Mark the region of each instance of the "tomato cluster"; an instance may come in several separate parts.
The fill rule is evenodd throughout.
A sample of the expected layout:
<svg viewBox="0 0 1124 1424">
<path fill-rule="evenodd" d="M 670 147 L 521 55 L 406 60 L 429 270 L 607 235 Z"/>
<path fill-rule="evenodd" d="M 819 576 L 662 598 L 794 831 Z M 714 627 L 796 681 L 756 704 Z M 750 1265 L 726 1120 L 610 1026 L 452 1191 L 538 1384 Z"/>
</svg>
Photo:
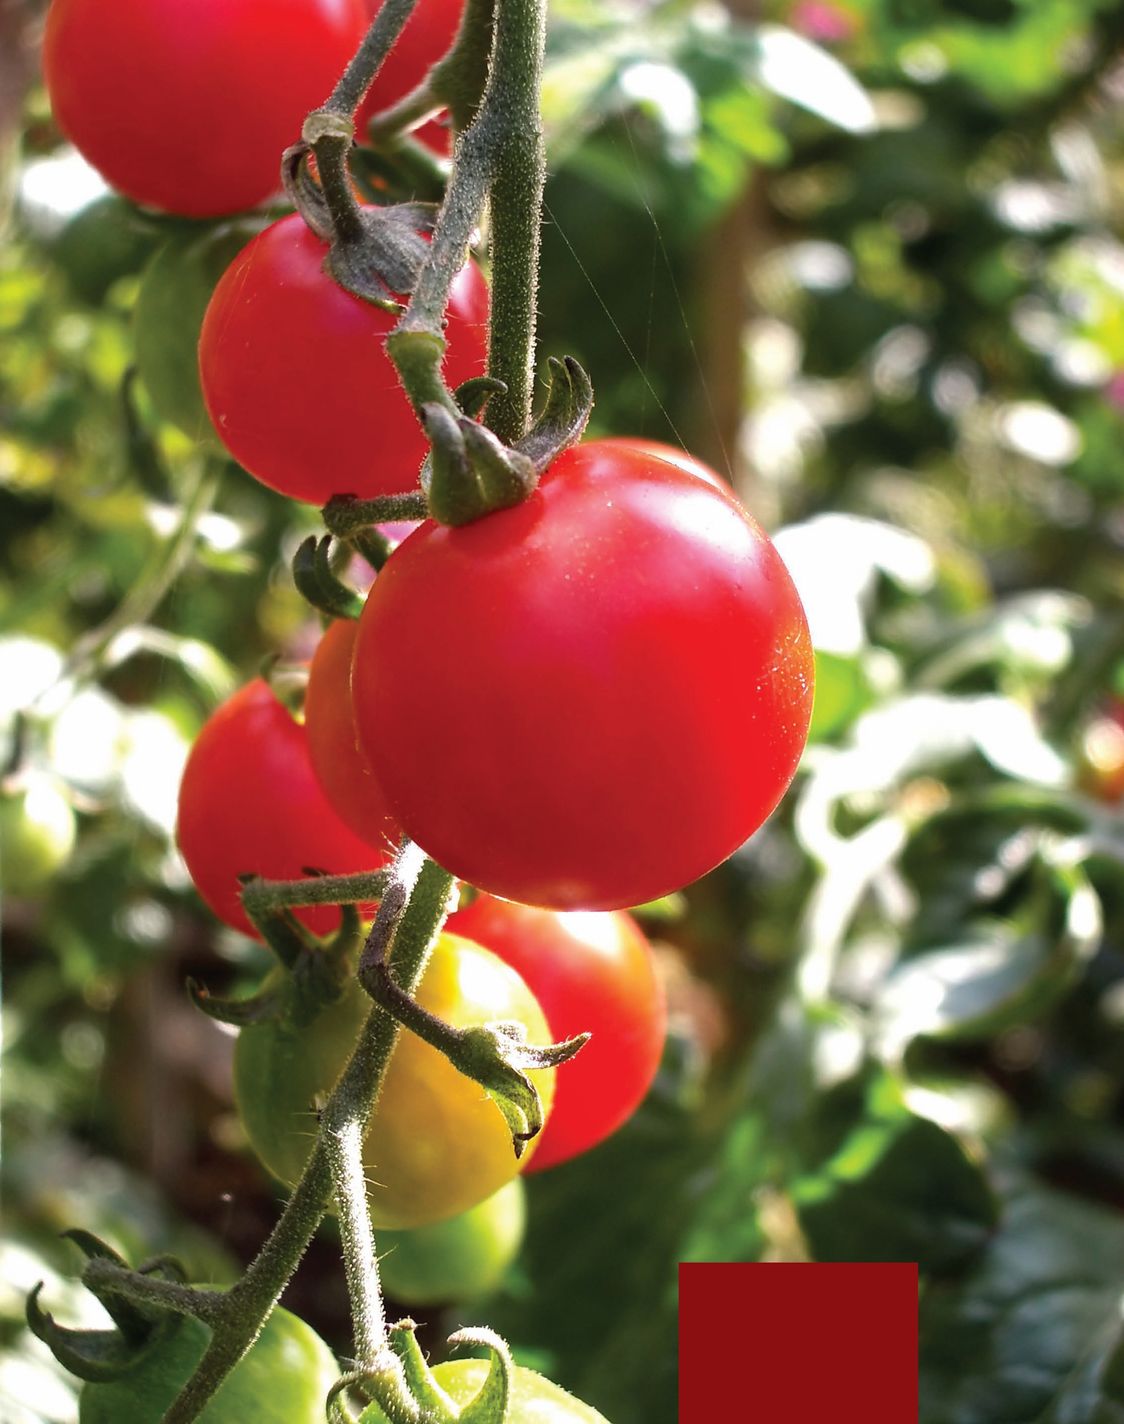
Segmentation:
<svg viewBox="0 0 1124 1424">
<path fill-rule="evenodd" d="M 376 871 L 405 835 L 473 892 L 431 952 L 416 1000 L 454 1029 L 513 1022 L 533 1045 L 593 1032 L 576 1063 L 533 1075 L 548 1120 L 524 1161 L 535 1171 L 594 1148 L 634 1112 L 656 1075 L 666 1034 L 666 1010 L 651 946 L 627 909 L 686 886 L 732 854 L 770 815 L 796 770 L 812 709 L 812 649 L 800 600 L 774 547 L 716 473 L 684 453 L 646 441 L 603 438 L 560 453 L 523 503 L 451 528 L 428 519 L 406 534 L 377 574 L 359 620 L 332 623 L 312 660 L 302 712 L 293 712 L 264 678 L 252 681 L 210 716 L 189 755 L 179 796 L 178 843 L 198 893 L 231 928 L 257 934 L 242 904 L 247 877 L 278 881 Z M 428 441 L 384 348 L 397 315 L 342 288 L 327 267 L 328 245 L 295 213 L 271 222 L 246 212 L 277 193 L 280 155 L 353 53 L 378 0 L 52 0 L 45 33 L 46 78 L 58 124 L 122 195 L 172 214 L 225 221 L 175 234 L 153 258 L 136 307 L 138 366 L 158 413 L 195 437 L 220 443 L 256 480 L 289 498 L 322 505 L 338 494 L 370 499 L 417 490 Z M 475 1294 L 499 1278 L 521 1233 L 510 1128 L 483 1090 L 419 1037 L 403 1032 L 389 1060 L 364 1147 L 372 1221 L 397 1233 L 385 1268 L 408 1302 Z M 276 1009 L 241 1028 L 235 1058 L 235 1092 L 248 1139 L 271 1173 L 290 1186 L 301 1177 L 315 1139 L 318 1108 L 336 1085 L 373 1007 L 353 972 L 314 994 L 291 966 L 267 977 L 262 1000 Z M 422 0 L 359 119 L 411 92 L 454 37 L 464 0 Z M 451 389 L 485 373 L 489 293 L 470 261 L 454 280 L 445 316 L 442 377 Z M 600 1418 L 545 1381 L 518 1370 L 513 1418 Z M 311 941 L 341 924 L 338 907 L 297 910 L 298 968 L 342 947 Z M 483 1365 L 462 1362 L 436 1371 L 458 1403 L 477 1393 Z M 3 808 L 5 849 L 29 819 L 14 803 Z M 179 1333 L 174 1374 L 197 1346 L 193 1325 Z M 106 1394 L 88 1418 L 119 1417 Z M 441 148 L 445 133 L 429 125 L 421 136 Z"/>
</svg>

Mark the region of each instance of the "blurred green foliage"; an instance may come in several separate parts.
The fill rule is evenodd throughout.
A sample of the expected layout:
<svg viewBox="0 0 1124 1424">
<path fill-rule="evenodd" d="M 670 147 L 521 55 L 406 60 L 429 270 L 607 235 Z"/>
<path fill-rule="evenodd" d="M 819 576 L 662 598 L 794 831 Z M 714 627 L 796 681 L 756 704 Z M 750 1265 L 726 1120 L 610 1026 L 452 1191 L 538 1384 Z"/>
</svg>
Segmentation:
<svg viewBox="0 0 1124 1424">
<path fill-rule="evenodd" d="M 542 350 L 577 355 L 594 374 L 597 430 L 682 440 L 726 465 L 747 502 L 774 531 L 808 606 L 820 672 L 813 740 L 786 806 L 730 863 L 648 917 L 670 985 L 673 1031 L 661 1078 L 633 1123 L 589 1156 L 528 1180 L 529 1241 L 501 1291 L 474 1312 L 617 1424 L 660 1424 L 675 1417 L 675 1288 L 679 1260 L 918 1260 L 922 1270 L 922 1409 L 924 1424 L 1104 1424 L 1124 1411 L 1119 1287 L 1124 1176 L 1124 813 L 1097 739 L 1124 693 L 1124 172 L 1122 6 L 1105 0 L 776 0 L 753 26 L 711 6 L 557 0 L 544 105 L 551 154 L 542 293 Z M 0 261 L 0 754 L 16 780 L 49 776 L 78 816 L 78 842 L 45 895 L 5 897 L 5 1192 L 11 1289 L 0 1300 L 0 1406 L 14 1422 L 73 1420 L 73 1393 L 20 1329 L 20 1290 L 49 1274 L 51 1302 L 77 1312 L 57 1274 L 74 1267 L 52 1233 L 77 1221 L 138 1255 L 173 1244 L 219 1275 L 260 1241 L 276 1208 L 231 1116 L 228 1037 L 188 1006 L 179 988 L 187 971 L 219 984 L 254 982 L 264 953 L 211 923 L 191 892 L 171 839 L 179 766 L 207 712 L 268 655 L 306 656 L 319 632 L 288 576 L 288 557 L 317 521 L 160 420 L 142 382 L 132 381 L 132 315 L 146 261 L 183 227 L 86 190 L 31 94 L 15 224 Z M 346 1350 L 346 1306 L 329 1227 L 294 1306 Z"/>
</svg>

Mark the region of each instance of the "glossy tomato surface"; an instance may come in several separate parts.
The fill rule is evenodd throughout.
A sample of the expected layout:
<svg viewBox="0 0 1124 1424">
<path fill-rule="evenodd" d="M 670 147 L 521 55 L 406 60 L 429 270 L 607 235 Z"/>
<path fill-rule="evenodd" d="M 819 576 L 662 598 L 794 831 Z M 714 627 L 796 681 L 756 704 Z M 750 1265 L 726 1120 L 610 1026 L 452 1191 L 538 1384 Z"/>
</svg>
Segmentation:
<svg viewBox="0 0 1124 1424">
<path fill-rule="evenodd" d="M 426 523 L 391 555 L 368 597 L 357 636 L 351 687 L 360 741 L 405 833 L 461 880 L 510 900 L 557 909 L 612 909 L 645 902 L 690 883 L 729 856 L 770 814 L 792 778 L 806 738 L 812 700 L 813 658 L 806 620 L 795 588 L 773 545 L 733 497 L 645 453 L 590 442 L 560 456 L 525 503 L 456 529 Z"/>
<path fill-rule="evenodd" d="M 309 750 L 313 767 L 326 796 L 345 823 L 367 843 L 392 849 L 402 836 L 358 741 L 353 716 L 350 686 L 351 665 L 357 624 L 352 620 L 342 619 L 330 624 L 312 658 L 304 708 Z"/>
<path fill-rule="evenodd" d="M 364 1154 L 374 1226 L 398 1230 L 426 1225 L 468 1210 L 500 1189 L 519 1169 L 506 1120 L 481 1087 L 463 1075 L 437 1050 L 405 1030 L 399 1036 L 370 1123 Z M 235 1097 L 251 1144 L 264 1165 L 280 1180 L 292 1186 L 304 1168 L 316 1133 L 316 1100 L 331 1091 L 349 1058 L 372 1003 L 354 980 L 341 997 L 308 1022 L 269 1021 L 241 1029 L 236 1047 L 234 1069 Z M 454 935 L 443 935 L 434 950 L 416 998 L 422 1006 L 457 1028 L 507 1020 L 525 1024 L 529 1043 L 549 1043 L 548 1027 L 537 1002 L 517 973 L 486 950 Z M 555 1069 L 532 1073 L 547 1113 L 553 1098 Z M 280 984 L 283 971 L 277 970 L 266 984 Z"/>
<path fill-rule="evenodd" d="M 482 896 L 450 918 L 449 928 L 489 948 L 522 975 L 542 1007 L 555 1041 L 586 1031 L 593 1036 L 574 1060 L 559 1069 L 554 1107 L 529 1170 L 543 1170 L 590 1148 L 616 1130 L 640 1104 L 658 1068 L 666 1035 L 666 1005 L 649 944 L 636 922 L 624 912 L 549 911 Z"/>
<path fill-rule="evenodd" d="M 388 857 L 387 849 L 366 844 L 343 823 L 327 800 L 312 769 L 305 727 L 294 719 L 264 680 L 254 680 L 222 705 L 205 724 L 189 754 L 180 788 L 177 832 L 180 849 L 198 891 L 216 915 L 234 928 L 254 934 L 240 903 L 240 874 L 255 873 L 271 879 L 301 878 L 310 868 L 331 873 L 349 873 L 378 868 Z M 339 911 L 332 906 L 298 911 L 301 918 L 320 934 L 339 923 Z"/>
<path fill-rule="evenodd" d="M 227 215 L 256 205 L 280 189 L 281 152 L 299 138 L 304 116 L 327 97 L 362 37 L 366 17 L 360 0 L 52 0 L 44 34 L 43 68 L 55 117 L 63 131 L 112 186 L 139 203 L 195 218 Z"/>
<path fill-rule="evenodd" d="M 726 494 L 731 492 L 730 483 L 714 469 L 682 448 L 658 441 L 627 436 L 623 437 L 604 437 L 596 443 L 604 449 L 630 449 L 646 454 L 653 459 L 670 464 L 705 481 Z"/>
<path fill-rule="evenodd" d="M 505 1416 L 505 1424 L 608 1424 L 604 1416 L 540 1374 L 525 1367 L 516 1366 L 510 1399 L 510 1413 Z M 485 1382 L 489 1368 L 488 1361 L 472 1360 L 445 1361 L 433 1369 L 434 1378 L 456 1405 L 465 1406 L 476 1398 Z M 360 1415 L 360 1424 L 385 1424 L 385 1415 L 378 1405 L 372 1404 Z"/>
<path fill-rule="evenodd" d="M 422 82 L 430 68 L 448 51 L 456 35 L 464 8 L 464 0 L 419 0 L 359 110 L 358 121 L 360 129 L 368 118 L 406 96 Z M 417 136 L 439 152 L 447 152 L 449 148 L 449 130 L 440 123 L 431 121 L 417 130 Z M 381 8 L 381 0 L 363 0 L 372 20 Z"/>
<path fill-rule="evenodd" d="M 325 1418 L 325 1399 L 340 1372 L 330 1349 L 308 1325 L 284 1308 L 274 1308 L 259 1337 L 198 1416 L 198 1424 L 319 1424 Z M 135 1367 L 115 1381 L 85 1384 L 79 1400 L 79 1424 L 157 1424 L 201 1359 L 212 1332 L 193 1318 L 186 1316 L 174 1331 L 157 1341 Z"/>
<path fill-rule="evenodd" d="M 383 345 L 397 318 L 343 290 L 322 268 L 327 248 L 295 214 L 271 225 L 243 250 L 219 282 L 203 322 L 199 351 L 203 395 L 213 424 L 230 453 L 257 479 L 289 497 L 321 505 L 335 493 L 371 497 L 414 489 L 428 444 Z M 445 376 L 452 387 L 484 372 L 488 292 L 478 268 L 470 262 L 455 279 L 447 315 Z"/>
</svg>

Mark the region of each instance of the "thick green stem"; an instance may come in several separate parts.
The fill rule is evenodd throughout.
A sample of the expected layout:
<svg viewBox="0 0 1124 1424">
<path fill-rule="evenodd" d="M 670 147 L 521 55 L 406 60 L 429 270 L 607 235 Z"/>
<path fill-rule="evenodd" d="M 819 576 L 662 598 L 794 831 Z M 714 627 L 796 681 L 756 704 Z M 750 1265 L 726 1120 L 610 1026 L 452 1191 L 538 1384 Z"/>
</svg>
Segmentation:
<svg viewBox="0 0 1124 1424">
<path fill-rule="evenodd" d="M 546 0 L 498 0 L 495 19 L 495 44 L 484 97 L 476 117 L 458 144 L 453 172 L 432 241 L 431 251 L 406 311 L 387 345 L 415 409 L 433 402 L 456 414 L 455 404 L 440 375 L 444 315 L 452 285 L 490 197 L 493 233 L 493 281 L 488 373 L 508 386 L 506 393 L 494 395 L 488 409 L 488 422 L 502 440 L 514 440 L 525 434 L 530 420 L 538 279 L 540 213 L 545 167 L 539 105 L 545 37 Z"/>
<path fill-rule="evenodd" d="M 487 126 L 494 139 L 491 202 L 492 289 L 488 373 L 508 388 L 489 402 L 486 423 L 507 444 L 522 437 L 529 427 L 532 403 L 540 241 L 540 217 L 545 179 L 545 151 L 539 107 L 546 25 L 546 0 L 498 0 L 493 77 L 486 95 Z"/>
<path fill-rule="evenodd" d="M 239 1282 L 226 1295 L 221 1316 L 199 1366 L 164 1416 L 163 1424 L 190 1424 L 259 1335 L 262 1325 L 295 1270 L 330 1201 L 334 1186 L 324 1132 L 320 1132 L 305 1170 L 267 1242 Z M 407 843 L 393 865 L 368 944 L 383 937 L 390 946 L 389 961 L 402 988 L 414 993 L 447 912 L 453 878 Z M 323 1113 L 332 1131 L 349 1122 L 357 1123 L 362 1139 L 399 1030 L 397 1022 L 377 1006 L 373 1006 L 355 1050 Z M 399 1415 L 409 1406 L 396 1399 L 392 1406 Z M 386 1387 L 393 1388 L 394 1376 L 386 1376 Z"/>
</svg>

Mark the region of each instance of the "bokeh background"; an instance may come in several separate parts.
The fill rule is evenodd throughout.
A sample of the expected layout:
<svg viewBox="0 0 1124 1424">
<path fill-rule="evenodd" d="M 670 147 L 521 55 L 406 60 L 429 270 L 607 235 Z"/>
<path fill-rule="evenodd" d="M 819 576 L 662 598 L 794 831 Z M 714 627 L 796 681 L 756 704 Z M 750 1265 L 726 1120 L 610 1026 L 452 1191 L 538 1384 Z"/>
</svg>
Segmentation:
<svg viewBox="0 0 1124 1424">
<path fill-rule="evenodd" d="M 550 148 L 542 295 L 542 352 L 577 355 L 594 376 L 597 433 L 639 434 L 686 446 L 721 470 L 776 538 L 806 600 L 817 650 L 818 688 L 812 743 L 783 809 L 728 865 L 645 915 L 672 998 L 672 1035 L 657 1086 L 632 1124 L 592 1155 L 530 1180 L 527 1244 L 494 1299 L 429 1313 L 429 1348 L 465 1319 L 483 1320 L 618 1424 L 668 1424 L 675 1418 L 676 1266 L 680 1260 L 918 1260 L 921 1270 L 921 1424 L 1104 1424 L 1124 1414 L 1124 1121 L 1124 243 L 1124 6 L 1105 0 L 827 0 L 720 5 L 554 0 L 545 106 Z M 6 867 L 3 913 L 3 1244 L 0 1248 L 0 1414 L 14 1424 L 73 1422 L 74 1385 L 22 1326 L 23 1295 L 40 1278 L 59 1317 L 80 1318 L 77 1255 L 56 1233 L 81 1224 L 137 1256 L 174 1248 L 204 1277 L 231 1277 L 276 1219 L 278 1195 L 245 1147 L 230 1095 L 230 1036 L 189 1006 L 185 976 L 235 992 L 261 977 L 265 951 L 217 925 L 194 896 L 171 839 L 179 772 L 191 739 L 214 706 L 272 655 L 307 656 L 320 627 L 293 588 L 288 562 L 316 520 L 160 422 L 133 368 L 132 313 L 142 272 L 174 226 L 109 196 L 53 128 L 35 61 L 41 5 L 0 2 L 0 138 L 6 226 L 0 265 L 0 759 L 30 792 L 43 859 Z M 340 1350 L 349 1342 L 344 1286 L 329 1225 L 286 1298 Z M 752 1341 L 729 1372 L 752 1399 Z"/>
</svg>

